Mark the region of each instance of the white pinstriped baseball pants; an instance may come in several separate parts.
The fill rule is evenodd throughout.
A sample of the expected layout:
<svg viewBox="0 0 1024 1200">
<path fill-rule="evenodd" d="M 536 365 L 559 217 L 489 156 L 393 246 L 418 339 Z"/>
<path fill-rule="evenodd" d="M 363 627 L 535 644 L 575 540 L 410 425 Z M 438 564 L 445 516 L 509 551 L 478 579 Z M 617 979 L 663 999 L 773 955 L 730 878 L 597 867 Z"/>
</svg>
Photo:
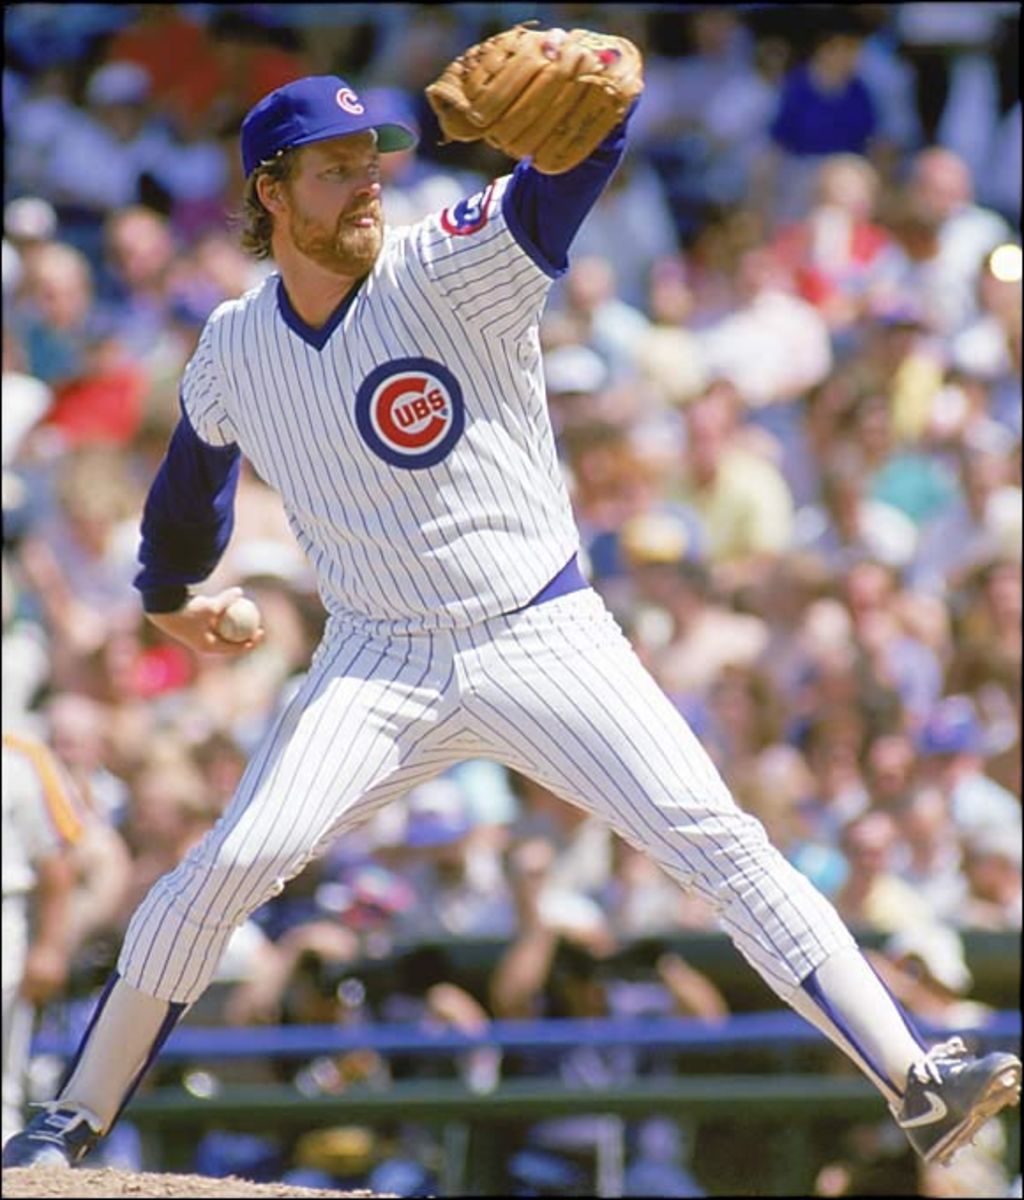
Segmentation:
<svg viewBox="0 0 1024 1200">
<path fill-rule="evenodd" d="M 465 758 L 491 758 L 541 782 L 561 797 L 600 816 L 629 843 L 644 850 L 675 879 L 708 899 L 737 948 L 779 996 L 788 1000 L 807 976 L 837 950 L 855 944 L 829 902 L 769 844 L 760 823 L 737 808 L 713 764 L 677 711 L 640 663 L 598 594 L 587 589 L 465 629 L 400 637 L 332 619 L 304 682 L 255 753 L 224 816 L 172 871 L 156 883 L 131 920 L 117 967 L 126 983 L 163 1000 L 191 1003 L 206 989 L 232 930 L 334 841 L 388 802 Z"/>
</svg>

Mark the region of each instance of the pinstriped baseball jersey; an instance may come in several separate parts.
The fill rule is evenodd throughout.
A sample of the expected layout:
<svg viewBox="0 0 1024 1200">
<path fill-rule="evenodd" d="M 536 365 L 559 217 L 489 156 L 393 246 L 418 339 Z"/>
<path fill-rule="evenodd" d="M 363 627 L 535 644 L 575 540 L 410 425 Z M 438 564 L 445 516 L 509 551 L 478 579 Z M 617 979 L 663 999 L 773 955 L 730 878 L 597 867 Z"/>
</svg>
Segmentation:
<svg viewBox="0 0 1024 1200">
<path fill-rule="evenodd" d="M 199 437 L 213 445 L 237 443 L 261 476 L 281 494 L 293 531 L 315 568 L 326 609 L 392 623 L 397 633 L 459 627 L 525 606 L 576 552 L 578 537 L 547 413 L 538 335 L 540 313 L 552 278 L 517 242 L 501 204 L 509 176 L 475 197 L 416 225 L 390 231 L 370 277 L 332 322 L 314 333 L 293 313 L 277 276 L 213 314 L 184 377 L 183 406 Z"/>
</svg>

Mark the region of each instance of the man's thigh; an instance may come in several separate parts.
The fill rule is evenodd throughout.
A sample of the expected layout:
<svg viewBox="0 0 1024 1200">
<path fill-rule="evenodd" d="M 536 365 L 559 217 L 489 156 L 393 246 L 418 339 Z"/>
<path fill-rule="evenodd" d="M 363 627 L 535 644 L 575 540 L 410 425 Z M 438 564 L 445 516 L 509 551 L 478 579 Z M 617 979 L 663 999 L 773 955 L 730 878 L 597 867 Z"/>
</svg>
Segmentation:
<svg viewBox="0 0 1024 1200">
<path fill-rule="evenodd" d="M 651 837 L 661 837 L 667 824 L 684 827 L 691 837 L 707 837 L 716 824 L 742 817 L 712 761 L 674 705 L 647 672 L 597 595 L 583 591 L 506 619 L 490 640 L 476 639 L 472 695 L 467 703 L 475 725 L 488 740 L 488 752 L 516 769 L 539 780 L 569 800 L 605 817 L 631 841 L 648 843 Z"/>
<path fill-rule="evenodd" d="M 679 883 L 702 894 L 744 954 L 776 987 L 792 988 L 818 964 L 844 934 L 818 894 L 770 843 L 760 822 L 737 806 L 719 773 L 684 720 L 640 662 L 598 596 L 584 592 L 506 619 L 487 639 L 477 636 L 468 662 L 473 666 L 470 712 L 487 744 L 486 754 L 540 782 L 562 798 L 602 818 L 629 843 L 645 852 Z"/>
<path fill-rule="evenodd" d="M 161 998 L 189 1003 L 204 988 L 232 930 L 346 831 L 363 821 L 378 807 L 455 762 L 457 741 L 435 744 L 460 718 L 447 684 L 453 673 L 431 649 L 434 639 L 386 641 L 353 634 L 321 649 L 305 682 L 285 707 L 248 766 L 225 813 L 174 869 L 157 882 L 133 917 L 121 955 L 121 970 L 128 983 Z"/>
</svg>

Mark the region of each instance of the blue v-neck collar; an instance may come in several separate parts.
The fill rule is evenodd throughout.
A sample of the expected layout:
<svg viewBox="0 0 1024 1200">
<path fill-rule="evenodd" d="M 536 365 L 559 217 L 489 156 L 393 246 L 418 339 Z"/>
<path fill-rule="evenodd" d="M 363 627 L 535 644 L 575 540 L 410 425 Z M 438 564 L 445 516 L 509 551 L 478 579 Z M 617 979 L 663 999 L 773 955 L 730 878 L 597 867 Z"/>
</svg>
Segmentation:
<svg viewBox="0 0 1024 1200">
<path fill-rule="evenodd" d="M 280 313 L 287 326 L 307 343 L 318 351 L 322 349 L 346 314 L 365 283 L 366 276 L 355 285 L 339 303 L 323 325 L 318 328 L 308 325 L 294 310 L 283 283 L 283 279 L 279 275 L 277 286 L 277 300 Z"/>
</svg>

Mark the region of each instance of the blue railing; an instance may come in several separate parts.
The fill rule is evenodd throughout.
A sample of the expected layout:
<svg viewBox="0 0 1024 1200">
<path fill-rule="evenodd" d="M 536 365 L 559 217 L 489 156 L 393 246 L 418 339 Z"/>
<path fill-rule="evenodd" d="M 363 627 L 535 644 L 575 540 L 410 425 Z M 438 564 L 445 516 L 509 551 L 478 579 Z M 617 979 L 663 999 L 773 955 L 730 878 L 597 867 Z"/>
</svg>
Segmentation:
<svg viewBox="0 0 1024 1200">
<path fill-rule="evenodd" d="M 288 1137 L 304 1130 L 354 1121 L 364 1125 L 401 1121 L 443 1126 L 442 1195 L 504 1195 L 496 1164 L 502 1162 L 504 1127 L 554 1117 L 601 1113 L 613 1121 L 598 1151 L 603 1179 L 622 1169 L 624 1123 L 657 1112 L 707 1130 L 734 1121 L 772 1123 L 787 1152 L 758 1175 L 765 1195 L 807 1195 L 814 1176 L 813 1130 L 817 1121 L 880 1119 L 884 1107 L 878 1093 L 862 1076 L 792 1069 L 791 1049 L 814 1044 L 828 1055 L 830 1044 L 818 1031 L 789 1010 L 735 1014 L 718 1023 L 669 1017 L 493 1021 L 474 1036 L 426 1023 L 244 1027 L 179 1026 L 163 1049 L 160 1060 L 211 1064 L 257 1058 L 302 1059 L 368 1049 L 384 1054 L 456 1055 L 479 1046 L 558 1053 L 581 1046 L 649 1048 L 698 1058 L 704 1051 L 718 1055 L 713 1076 L 680 1071 L 597 1089 L 552 1078 L 501 1078 L 483 1092 L 456 1078 L 395 1080 L 382 1089 L 363 1082 L 338 1093 L 309 1093 L 291 1083 L 231 1083 L 231 1070 L 212 1069 L 223 1077 L 202 1094 L 180 1085 L 158 1087 L 135 1098 L 126 1116 L 145 1136 L 151 1163 L 164 1170 L 191 1170 L 186 1151 L 205 1130 L 218 1129 Z M 92 1004 L 76 1004 L 49 1016 L 34 1040 L 34 1053 L 68 1057 L 75 1051 Z M 1015 1047 L 1021 1040 L 1021 1012 L 1003 1010 L 977 1029 L 939 1028 L 919 1021 L 922 1033 L 937 1040 L 959 1032 L 977 1046 Z M 750 1071 L 750 1055 L 774 1055 L 772 1068 L 753 1074 L 735 1074 L 738 1063 Z M 1009 1159 L 1019 1162 L 1019 1142 L 1013 1141 Z M 595 1194 L 621 1195 L 620 1183 Z M 721 1056 L 733 1050 L 739 1057 L 726 1063 Z"/>
<path fill-rule="evenodd" d="M 735 1014 L 718 1023 L 685 1018 L 565 1019 L 490 1022 L 477 1036 L 422 1024 L 320 1025 L 232 1027 L 178 1027 L 161 1052 L 161 1061 L 207 1059 L 241 1059 L 253 1057 L 299 1058 L 367 1049 L 383 1053 L 450 1054 L 486 1045 L 511 1050 L 562 1050 L 581 1045 L 602 1046 L 624 1045 L 655 1048 L 744 1049 L 826 1043 L 822 1034 L 792 1012 L 770 1012 Z M 937 1027 L 918 1021 L 921 1032 L 933 1038 L 959 1033 L 980 1044 L 1019 1041 L 1021 1034 L 1021 1012 L 999 1012 L 983 1026 L 968 1029 Z M 42 1029 L 33 1040 L 33 1053 L 69 1057 L 76 1048 L 87 1014 L 83 1013 L 64 1030 Z"/>
</svg>

